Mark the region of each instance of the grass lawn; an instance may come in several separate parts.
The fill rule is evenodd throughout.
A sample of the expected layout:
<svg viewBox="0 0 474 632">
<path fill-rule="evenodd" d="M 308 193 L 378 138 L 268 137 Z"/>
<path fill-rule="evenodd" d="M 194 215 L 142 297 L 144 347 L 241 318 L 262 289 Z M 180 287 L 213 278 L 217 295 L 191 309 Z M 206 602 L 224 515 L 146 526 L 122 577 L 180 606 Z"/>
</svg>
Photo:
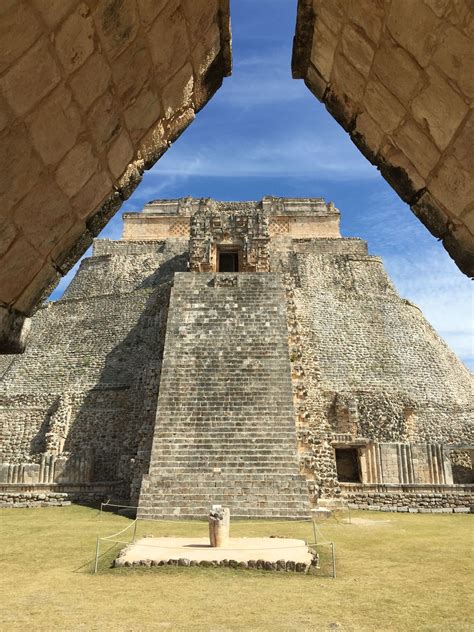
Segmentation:
<svg viewBox="0 0 474 632">
<path fill-rule="evenodd" d="M 97 576 L 90 573 L 97 535 L 109 535 L 131 523 L 127 518 L 110 514 L 99 516 L 95 510 L 78 506 L 60 508 L 0 510 L 0 630 L 106 630 L 123 631 L 172 630 L 220 631 L 231 630 L 450 630 L 461 631 L 474 630 L 474 616 L 471 596 L 473 575 L 472 548 L 473 515 L 432 515 L 353 512 L 354 524 L 344 524 L 331 520 L 320 523 L 322 536 L 336 542 L 338 579 L 321 576 L 246 570 L 169 567 L 125 569 L 110 569 L 110 562 L 118 549 L 103 555 Z M 233 536 L 285 535 L 310 539 L 311 532 L 308 524 L 236 521 L 230 527 Z M 168 535 L 206 535 L 206 524 L 193 522 L 161 523 L 140 523 L 139 534 Z"/>
</svg>

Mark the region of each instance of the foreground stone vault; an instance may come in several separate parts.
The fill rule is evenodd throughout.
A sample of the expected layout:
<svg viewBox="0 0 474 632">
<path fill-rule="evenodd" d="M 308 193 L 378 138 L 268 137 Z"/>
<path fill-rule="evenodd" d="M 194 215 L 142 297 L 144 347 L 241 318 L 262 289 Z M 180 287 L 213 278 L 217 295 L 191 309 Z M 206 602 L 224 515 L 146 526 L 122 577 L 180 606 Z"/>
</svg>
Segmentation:
<svg viewBox="0 0 474 632">
<path fill-rule="evenodd" d="M 378 257 L 370 256 L 362 239 L 340 237 L 338 209 L 321 199 L 286 199 L 267 197 L 259 202 L 225 202 L 189 198 L 150 202 L 141 213 L 124 214 L 124 237 L 119 241 L 95 240 L 92 257 L 85 259 L 61 301 L 44 304 L 34 316 L 29 346 L 22 356 L 0 356 L 0 421 L 2 425 L 0 491 L 3 504 L 30 504 L 111 497 L 139 506 L 139 515 L 153 518 L 204 516 L 213 502 L 227 505 L 235 516 L 304 517 L 318 500 L 349 502 L 357 506 L 405 510 L 466 510 L 473 502 L 472 452 L 473 442 L 472 376 L 430 326 L 416 306 L 398 296 Z"/>
<path fill-rule="evenodd" d="M 149 169 L 191 122 L 231 71 L 229 6 L 227 0 L 1 0 L 0 9 L 0 137 L 2 145 L 0 175 L 0 353 L 22 352 L 30 324 L 25 319 L 91 245 L 92 241 L 140 182 L 144 170 Z"/>
</svg>

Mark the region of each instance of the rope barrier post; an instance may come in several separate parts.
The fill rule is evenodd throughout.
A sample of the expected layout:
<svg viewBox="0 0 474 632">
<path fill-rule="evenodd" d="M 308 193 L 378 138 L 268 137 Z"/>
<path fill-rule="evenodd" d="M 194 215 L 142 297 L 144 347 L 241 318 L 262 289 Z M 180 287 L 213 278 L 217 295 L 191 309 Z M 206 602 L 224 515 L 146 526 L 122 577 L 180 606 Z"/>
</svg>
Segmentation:
<svg viewBox="0 0 474 632">
<path fill-rule="evenodd" d="M 135 542 L 136 538 L 137 527 L 138 519 L 135 519 L 134 529 L 133 531 L 132 542 Z"/>
<path fill-rule="evenodd" d="M 332 559 L 333 575 L 333 579 L 336 579 L 336 568 L 335 549 L 335 543 L 333 542 L 331 542 L 332 552 Z"/>
<path fill-rule="evenodd" d="M 96 574 L 98 569 L 99 552 L 100 546 L 100 540 L 98 536 L 97 538 L 96 547 L 96 551 L 94 569 L 94 574 Z"/>
<path fill-rule="evenodd" d="M 312 521 L 313 530 L 314 538 L 314 542 L 316 545 L 317 541 L 317 533 L 315 521 L 315 519 L 313 516 Z"/>
</svg>

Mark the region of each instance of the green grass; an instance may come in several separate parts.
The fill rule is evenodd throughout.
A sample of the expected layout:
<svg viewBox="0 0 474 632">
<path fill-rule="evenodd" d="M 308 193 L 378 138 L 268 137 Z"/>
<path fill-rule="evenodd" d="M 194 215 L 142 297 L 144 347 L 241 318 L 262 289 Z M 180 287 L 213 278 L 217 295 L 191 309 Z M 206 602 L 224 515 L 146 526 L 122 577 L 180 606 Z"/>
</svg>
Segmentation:
<svg viewBox="0 0 474 632">
<path fill-rule="evenodd" d="M 127 518 L 105 513 L 100 519 L 95 510 L 73 506 L 61 508 L 2 510 L 0 516 L 1 567 L 0 580 L 0 629 L 5 630 L 112 630 L 116 631 L 179 630 L 207 630 L 215 632 L 229 630 L 327 630 L 474 630 L 471 594 L 473 573 L 472 554 L 472 515 L 420 515 L 356 512 L 352 516 L 371 520 L 370 524 L 342 524 L 332 520 L 320 523 L 323 538 L 336 542 L 338 579 L 333 580 L 325 576 L 239 570 L 169 567 L 145 569 L 110 569 L 115 550 L 103 555 L 97 576 L 90 573 L 97 535 L 109 535 L 131 523 Z M 311 531 L 308 524 L 234 521 L 231 526 L 233 536 L 285 535 L 310 539 Z M 207 525 L 193 522 L 159 523 L 140 523 L 140 534 L 169 535 L 205 535 Z"/>
</svg>

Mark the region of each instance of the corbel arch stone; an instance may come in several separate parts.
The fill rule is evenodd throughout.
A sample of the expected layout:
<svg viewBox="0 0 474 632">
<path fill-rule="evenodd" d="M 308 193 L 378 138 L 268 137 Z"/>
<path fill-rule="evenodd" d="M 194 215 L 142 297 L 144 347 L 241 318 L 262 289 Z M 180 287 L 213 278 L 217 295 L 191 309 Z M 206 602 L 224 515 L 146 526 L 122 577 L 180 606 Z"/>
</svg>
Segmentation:
<svg viewBox="0 0 474 632">
<path fill-rule="evenodd" d="M 229 0 L 4 0 L 0 7 L 0 216 L 0 353 L 18 353 L 24 349 L 27 317 L 85 251 L 95 237 L 140 182 L 143 171 L 150 168 L 186 128 L 231 72 Z"/>
<path fill-rule="evenodd" d="M 293 78 L 304 79 L 307 86 L 343 128 L 366 158 L 379 169 L 382 175 L 436 238 L 443 241 L 444 246 L 463 273 L 474 277 L 474 72 L 474 8 L 472 3 L 453 0 L 299 0 L 292 64 Z"/>
</svg>

